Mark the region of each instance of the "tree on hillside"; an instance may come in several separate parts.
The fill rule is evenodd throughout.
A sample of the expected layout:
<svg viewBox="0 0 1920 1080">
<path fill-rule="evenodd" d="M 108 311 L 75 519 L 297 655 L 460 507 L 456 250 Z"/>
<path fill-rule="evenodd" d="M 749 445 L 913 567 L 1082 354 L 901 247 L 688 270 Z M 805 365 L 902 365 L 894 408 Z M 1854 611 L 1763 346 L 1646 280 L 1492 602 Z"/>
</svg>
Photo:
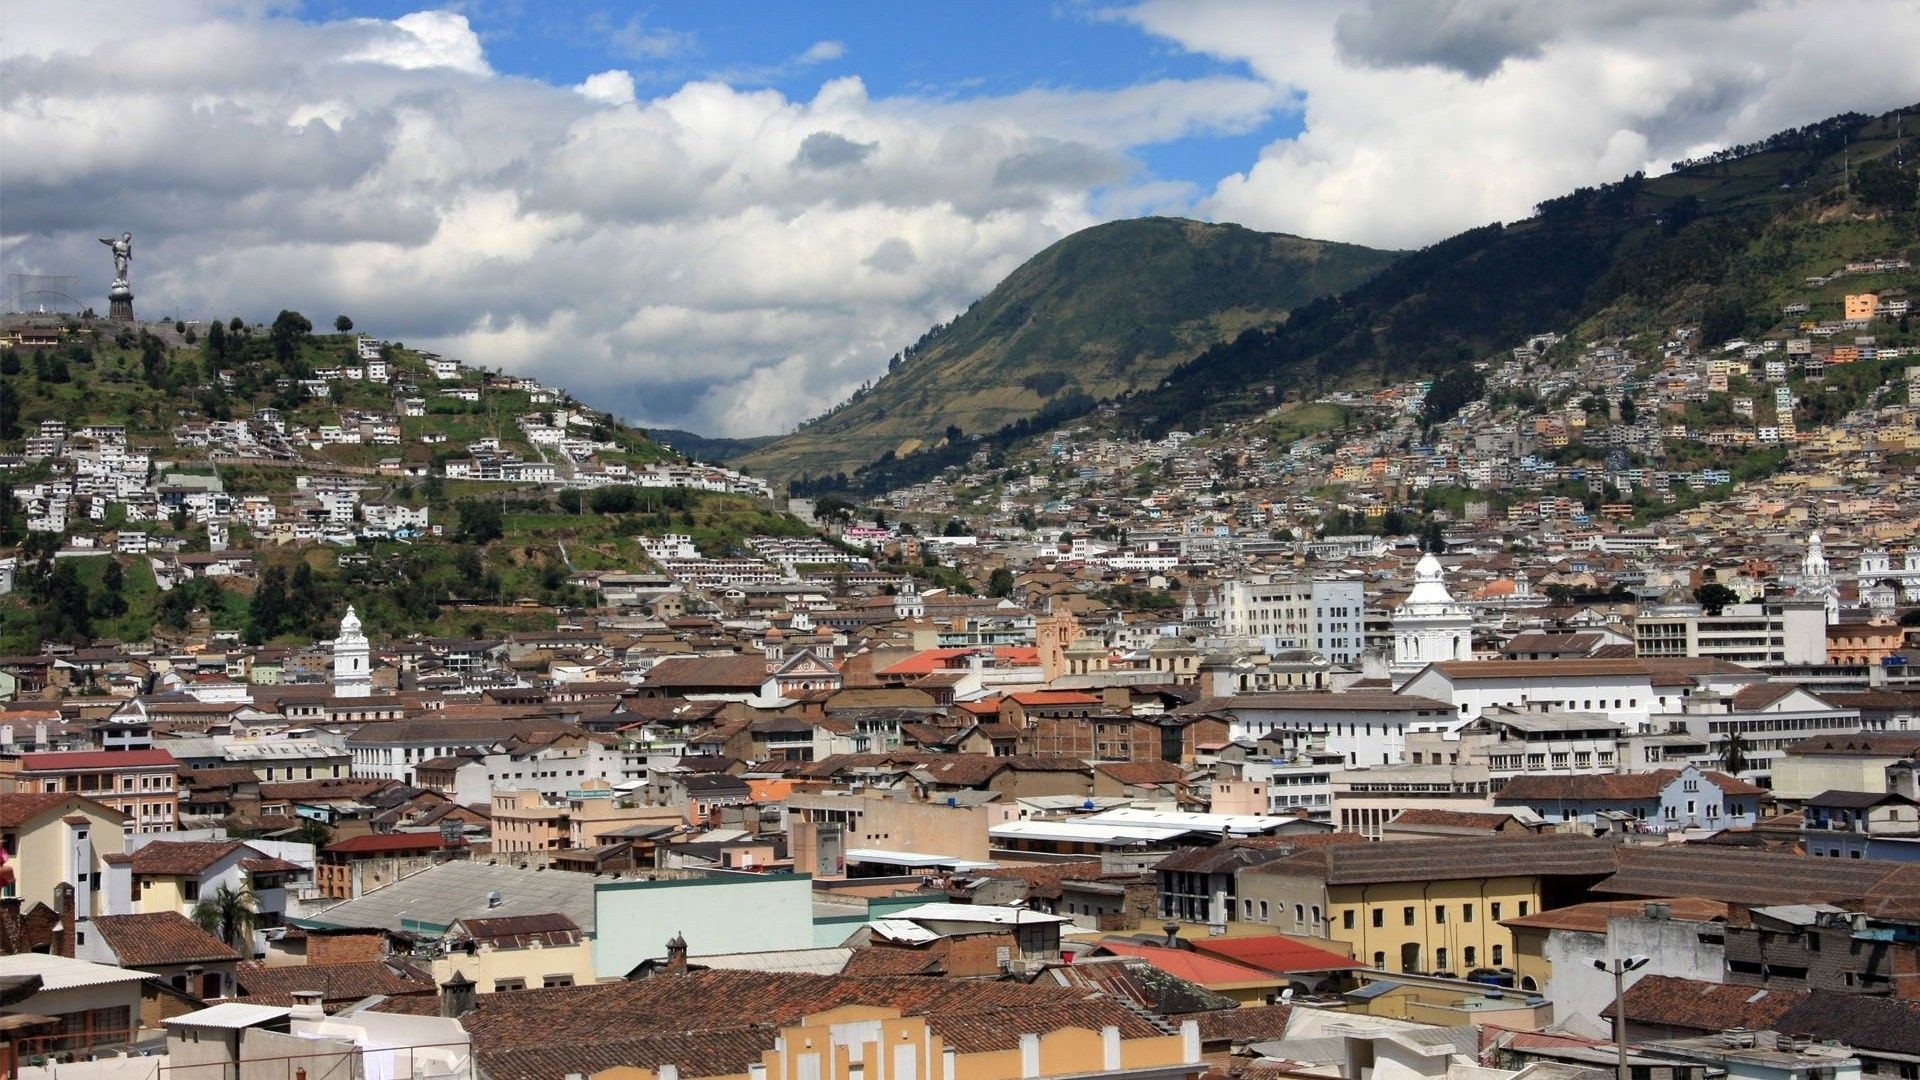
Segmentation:
<svg viewBox="0 0 1920 1080">
<path fill-rule="evenodd" d="M 110 558 L 102 579 L 102 592 L 92 600 L 91 611 L 95 617 L 111 619 L 125 615 L 129 606 L 124 594 L 125 584 L 125 574 L 118 560 Z"/>
<path fill-rule="evenodd" d="M 344 333 L 350 332 L 353 328 L 353 322 L 346 314 L 339 314 L 334 321 L 335 332 Z"/>
<path fill-rule="evenodd" d="M 1430 425 L 1442 423 L 1456 415 L 1468 404 L 1481 396 L 1485 386 L 1484 376 L 1478 371 L 1463 367 L 1446 372 L 1436 379 L 1423 404 L 1423 421 Z"/>
<path fill-rule="evenodd" d="M 1917 191 L 1920 187 L 1920 177 L 1914 170 L 1898 168 L 1883 157 L 1862 165 L 1854 177 L 1853 190 L 1864 205 L 1880 209 L 1909 211 L 1915 209 Z"/>
<path fill-rule="evenodd" d="M 9 441 L 21 438 L 24 433 L 20 423 L 20 410 L 19 393 L 12 381 L 0 382 L 0 441 Z"/>
<path fill-rule="evenodd" d="M 298 312 L 283 309 L 276 318 L 270 329 L 269 337 L 276 359 L 284 369 L 290 367 L 295 357 L 298 344 L 312 333 L 312 322 Z"/>
<path fill-rule="evenodd" d="M 464 543 L 483 544 L 500 538 L 504 533 L 501 509 L 497 503 L 482 500 L 464 499 L 455 505 L 459 523 L 455 533 L 455 540 Z"/>
</svg>

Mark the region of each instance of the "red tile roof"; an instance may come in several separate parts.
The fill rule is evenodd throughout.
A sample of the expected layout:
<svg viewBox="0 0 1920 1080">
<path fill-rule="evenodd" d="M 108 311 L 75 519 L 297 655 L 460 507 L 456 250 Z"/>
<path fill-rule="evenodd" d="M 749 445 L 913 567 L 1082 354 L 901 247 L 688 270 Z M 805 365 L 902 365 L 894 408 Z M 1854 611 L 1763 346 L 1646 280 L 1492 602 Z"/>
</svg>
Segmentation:
<svg viewBox="0 0 1920 1080">
<path fill-rule="evenodd" d="M 22 792 L 18 793 L 0 793 L 0 827 L 18 828 L 57 810 L 63 810 L 74 802 L 89 804 L 99 812 L 123 818 L 119 812 L 77 794 Z"/>
<path fill-rule="evenodd" d="M 1560 929 L 1592 933 L 1605 933 L 1610 917 L 1644 918 L 1647 901 L 1604 901 L 1572 905 L 1505 920 L 1501 925 L 1542 929 Z M 1696 897 L 1677 897 L 1666 901 L 1671 919 L 1682 922 L 1704 922 L 1727 919 L 1730 910 L 1725 902 Z"/>
<path fill-rule="evenodd" d="M 1126 1039 L 1162 1035 L 1159 1029 L 1128 1006 L 1098 993 L 1009 982 L 954 981 L 923 977 L 853 977 L 717 970 L 558 989 L 480 995 L 461 1021 L 472 1035 L 478 1063 L 493 1080 L 546 1080 L 571 1072 L 592 1074 L 620 1064 L 649 1068 L 672 1061 L 686 1078 L 744 1073 L 771 1046 L 780 1026 L 851 1003 L 891 1008 L 909 1016 L 923 1016 L 947 1045 L 962 1053 L 1015 1049 L 1021 1034 L 1044 1032 L 1068 1025 L 1094 1029 L 1113 1024 Z"/>
<path fill-rule="evenodd" d="M 1366 966 L 1338 953 L 1275 935 L 1195 940 L 1191 943 L 1195 951 L 1216 956 L 1269 973 L 1282 974 L 1358 969 Z"/>
<path fill-rule="evenodd" d="M 95 917 L 92 922 L 122 967 L 145 968 L 240 960 L 240 954 L 177 911 L 105 916 Z"/>
<path fill-rule="evenodd" d="M 1204 987 L 1277 983 L 1276 977 L 1268 972 L 1196 951 L 1160 946 L 1134 944 L 1110 939 L 1100 942 L 1097 952 L 1120 956 L 1138 958 L 1160 970 Z"/>
<path fill-rule="evenodd" d="M 1681 1028 L 1709 1034 L 1735 1028 L 1764 1030 L 1772 1028 L 1776 1020 L 1806 998 L 1806 991 L 1761 989 L 1750 986 L 1710 983 L 1662 975 L 1646 975 L 1626 989 L 1624 997 L 1628 1021 L 1664 1028 Z M 1616 1015 L 1611 1001 L 1602 1010 L 1603 1019 Z"/>
<path fill-rule="evenodd" d="M 237 841 L 154 841 L 140 847 L 131 853 L 129 860 L 134 874 L 173 876 L 199 874 L 237 851 L 251 849 Z"/>
<path fill-rule="evenodd" d="M 366 961 L 319 965 L 269 967 L 254 963 L 242 964 L 235 974 L 243 998 L 253 1005 L 291 1005 L 296 991 L 320 991 L 324 1002 L 348 1002 L 375 995 L 397 996 L 415 994 L 437 994 L 437 988 L 432 980 L 378 961 Z"/>
<path fill-rule="evenodd" d="M 27 753 L 20 756 L 20 771 L 24 773 L 104 770 L 132 768 L 175 767 L 179 764 L 171 754 L 163 750 L 125 750 L 121 751 L 78 751 Z"/>
<path fill-rule="evenodd" d="M 437 850 L 444 846 L 444 841 L 438 832 L 426 833 L 395 833 L 352 837 L 331 843 L 321 849 L 322 853 L 357 855 L 376 854 L 406 851 Z"/>
</svg>

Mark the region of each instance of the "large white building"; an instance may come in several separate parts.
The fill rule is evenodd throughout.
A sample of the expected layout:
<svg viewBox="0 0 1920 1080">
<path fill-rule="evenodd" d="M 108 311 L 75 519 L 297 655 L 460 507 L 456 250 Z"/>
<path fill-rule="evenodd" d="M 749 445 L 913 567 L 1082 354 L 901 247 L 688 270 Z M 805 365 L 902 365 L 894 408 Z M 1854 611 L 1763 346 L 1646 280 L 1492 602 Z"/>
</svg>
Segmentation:
<svg viewBox="0 0 1920 1080">
<path fill-rule="evenodd" d="M 1349 766 L 1397 764 L 1403 760 L 1408 730 L 1438 729 L 1453 722 L 1453 713 L 1446 701 L 1412 695 L 1375 691 L 1331 693 L 1298 691 L 1294 692 L 1239 694 L 1223 707 L 1231 717 L 1231 737 L 1269 743 L 1290 757 L 1308 747 L 1336 754 Z"/>
<path fill-rule="evenodd" d="M 1223 635 L 1255 639 L 1270 652 L 1302 649 L 1316 651 L 1335 664 L 1355 663 L 1364 648 L 1364 589 L 1360 581 L 1303 581 L 1235 580 L 1222 585 L 1210 611 Z"/>
<path fill-rule="evenodd" d="M 1416 567 L 1414 588 L 1408 597 L 1395 611 L 1392 619 L 1393 651 L 1392 671 L 1400 675 L 1409 675 L 1437 662 L 1470 660 L 1472 656 L 1472 614 L 1468 608 L 1454 600 L 1444 583 L 1444 571 L 1438 559 L 1430 553 L 1421 558 Z"/>
</svg>

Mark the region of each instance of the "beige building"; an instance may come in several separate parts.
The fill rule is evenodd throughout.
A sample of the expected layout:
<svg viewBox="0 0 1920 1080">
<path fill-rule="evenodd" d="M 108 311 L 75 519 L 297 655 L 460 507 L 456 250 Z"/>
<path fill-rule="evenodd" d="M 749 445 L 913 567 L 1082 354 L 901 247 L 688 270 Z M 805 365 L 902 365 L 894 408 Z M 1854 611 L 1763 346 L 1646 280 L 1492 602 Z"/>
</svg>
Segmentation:
<svg viewBox="0 0 1920 1080">
<path fill-rule="evenodd" d="M 1019 819 L 1019 807 L 1011 802 L 966 803 L 959 800 L 919 802 L 906 798 L 835 792 L 795 793 L 788 798 L 790 849 L 796 871 L 834 877 L 823 868 L 819 857 L 822 831 L 838 833 L 841 854 L 870 851 L 909 855 L 940 856 L 955 860 L 989 862 L 989 828 Z"/>
<path fill-rule="evenodd" d="M 448 951 L 432 960 L 430 967 L 435 984 L 443 986 L 465 979 L 477 993 L 580 985 L 595 982 L 590 941 L 567 915 L 548 914 L 462 919 L 451 926 L 444 940 Z"/>
<path fill-rule="evenodd" d="M 1063 1026 L 1047 1032 L 1000 1037 L 956 1033 L 952 1044 L 923 1016 L 902 1016 L 898 1010 L 881 1006 L 848 1005 L 807 1016 L 801 1023 L 781 1029 L 773 1047 L 747 1068 L 712 1080 L 1022 1080 L 1055 1077 L 1169 1079 L 1199 1077 L 1205 1070 L 1196 1022 L 1185 1021 L 1178 1035 L 1126 1037 L 1113 1025 L 1099 1030 Z M 621 1066 L 591 1074 L 593 1080 L 668 1080 L 680 1074 L 681 1066 L 665 1063 L 655 1068 Z M 699 1065 L 690 1060 L 686 1067 L 691 1071 Z"/>
<path fill-rule="evenodd" d="M 108 867 L 107 855 L 118 856 L 124 851 L 124 815 L 88 798 L 64 793 L 0 793 L 0 847 L 4 847 L 16 879 L 0 888 L 0 896 L 20 897 L 26 909 L 38 903 L 58 911 L 55 888 L 65 882 L 74 885 L 78 943 L 83 945 L 90 918 L 107 913 L 106 890 L 102 887 Z"/>
<path fill-rule="evenodd" d="M 1798 803 L 1828 790 L 1880 793 L 1888 791 L 1887 767 L 1920 757 L 1920 733 L 1862 732 L 1847 734 L 1821 735 L 1785 746 L 1772 767 L 1772 797 L 1780 803 Z"/>
<path fill-rule="evenodd" d="M 492 797 L 492 851 L 498 855 L 528 856 L 542 861 L 554 852 L 596 847 L 611 842 L 608 835 L 638 824 L 677 824 L 683 817 L 672 807 L 646 806 L 620 807 L 610 787 L 600 781 L 591 781 L 579 792 L 559 800 L 550 800 L 534 789 L 495 790 Z"/>
</svg>

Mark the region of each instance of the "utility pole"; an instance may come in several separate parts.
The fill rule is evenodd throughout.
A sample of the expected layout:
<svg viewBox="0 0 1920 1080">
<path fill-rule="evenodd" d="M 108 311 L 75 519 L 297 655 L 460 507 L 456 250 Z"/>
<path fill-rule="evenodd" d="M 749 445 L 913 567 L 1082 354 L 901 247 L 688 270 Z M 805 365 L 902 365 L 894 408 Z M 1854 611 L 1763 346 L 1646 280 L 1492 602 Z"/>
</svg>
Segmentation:
<svg viewBox="0 0 1920 1080">
<path fill-rule="evenodd" d="M 1630 956 L 1620 960 L 1611 962 L 1595 958 L 1592 963 L 1597 970 L 1610 973 L 1613 980 L 1615 1017 L 1613 1021 L 1614 1039 L 1616 1046 L 1616 1080 L 1629 1080 L 1627 1037 L 1627 1018 L 1624 1003 L 1624 975 L 1647 965 L 1652 959 L 1648 956 Z"/>
</svg>

